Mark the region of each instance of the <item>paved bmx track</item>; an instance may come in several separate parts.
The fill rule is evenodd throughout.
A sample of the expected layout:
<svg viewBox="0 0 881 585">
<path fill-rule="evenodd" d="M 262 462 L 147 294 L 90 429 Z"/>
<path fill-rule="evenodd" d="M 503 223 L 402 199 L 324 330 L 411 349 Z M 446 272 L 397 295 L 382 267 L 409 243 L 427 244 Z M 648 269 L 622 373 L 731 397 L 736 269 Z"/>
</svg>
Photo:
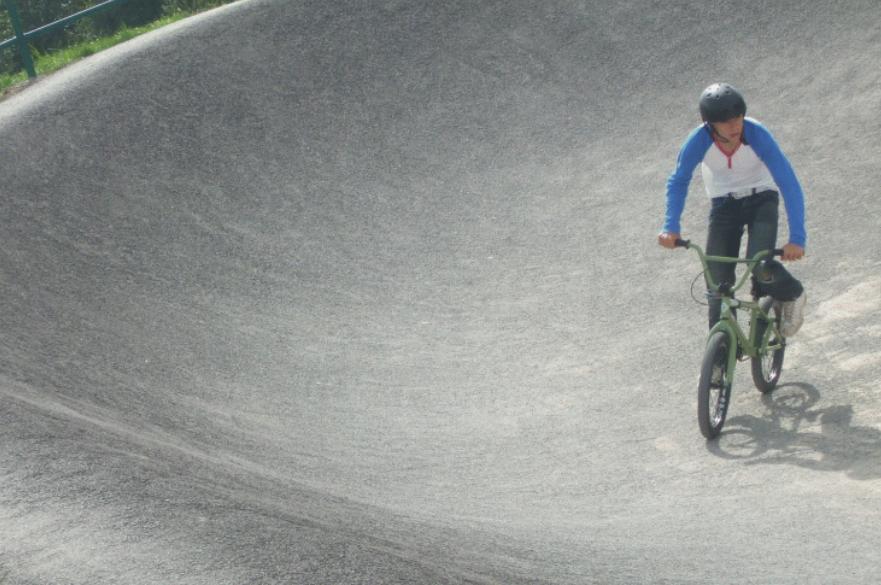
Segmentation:
<svg viewBox="0 0 881 585">
<path fill-rule="evenodd" d="M 48 76 L 0 104 L 0 584 L 391 584 L 872 583 L 881 564 L 881 233 L 881 169 L 874 137 L 881 133 L 881 6 L 877 1 L 825 2 L 620 1 L 475 2 L 246 0 L 173 25 Z M 793 268 L 808 286 L 807 324 L 789 347 L 782 387 L 765 399 L 752 387 L 747 368 L 739 368 L 727 430 L 717 442 L 705 443 L 696 426 L 695 388 L 705 329 L 704 309 L 689 299 L 689 284 L 699 268 L 692 254 L 658 248 L 665 180 L 684 136 L 697 124 L 696 100 L 704 85 L 727 79 L 745 91 L 751 112 L 774 132 L 798 171 L 808 197 L 809 257 Z M 683 219 L 687 236 L 703 241 L 708 206 L 696 181 Z"/>
</svg>

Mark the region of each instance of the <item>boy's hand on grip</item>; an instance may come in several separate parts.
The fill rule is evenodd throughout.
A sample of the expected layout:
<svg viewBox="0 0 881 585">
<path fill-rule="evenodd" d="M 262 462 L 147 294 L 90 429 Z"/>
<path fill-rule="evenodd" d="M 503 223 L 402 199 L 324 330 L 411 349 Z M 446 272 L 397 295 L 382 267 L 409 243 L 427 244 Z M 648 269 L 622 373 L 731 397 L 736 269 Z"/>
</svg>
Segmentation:
<svg viewBox="0 0 881 585">
<path fill-rule="evenodd" d="M 678 233 L 663 232 L 658 235 L 658 242 L 661 246 L 669 249 L 673 249 L 676 247 L 676 243 L 680 238 L 680 234 Z"/>
<path fill-rule="evenodd" d="M 796 244 L 791 243 L 787 243 L 783 248 L 783 254 L 782 259 L 785 261 L 795 261 L 801 259 L 804 255 L 804 248 Z"/>
</svg>

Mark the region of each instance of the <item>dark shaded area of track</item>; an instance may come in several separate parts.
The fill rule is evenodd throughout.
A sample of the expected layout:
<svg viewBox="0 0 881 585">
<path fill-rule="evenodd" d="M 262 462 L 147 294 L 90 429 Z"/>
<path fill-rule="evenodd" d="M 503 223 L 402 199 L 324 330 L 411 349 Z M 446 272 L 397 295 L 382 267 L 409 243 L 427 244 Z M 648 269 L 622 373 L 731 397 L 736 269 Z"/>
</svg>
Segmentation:
<svg viewBox="0 0 881 585">
<path fill-rule="evenodd" d="M 296 2 L 252 0 L 221 8 L 89 59 L 0 102 L 0 583 L 267 583 L 866 583 L 874 578 L 881 480 L 877 348 L 881 335 L 877 188 L 881 173 L 866 137 L 879 133 L 881 9 L 874 0 L 834 6 L 796 2 L 575 2 Z M 721 78 L 738 85 L 790 155 L 809 195 L 809 259 L 797 268 L 810 289 L 808 323 L 788 354 L 783 387 L 762 399 L 740 375 L 727 433 L 708 446 L 696 430 L 693 388 L 702 345 L 704 314 L 687 299 L 696 261 L 683 252 L 665 253 L 653 244 L 663 210 L 663 184 L 682 139 L 697 122 L 695 102 L 702 87 Z M 697 184 L 685 215 L 686 234 L 701 240 L 706 203 Z"/>
</svg>

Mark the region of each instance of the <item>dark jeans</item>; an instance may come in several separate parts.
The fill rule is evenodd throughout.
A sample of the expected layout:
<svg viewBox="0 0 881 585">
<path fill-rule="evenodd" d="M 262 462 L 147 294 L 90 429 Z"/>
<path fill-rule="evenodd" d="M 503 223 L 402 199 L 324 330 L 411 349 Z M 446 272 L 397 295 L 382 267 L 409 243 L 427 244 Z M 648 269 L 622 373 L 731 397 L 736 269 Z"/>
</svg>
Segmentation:
<svg viewBox="0 0 881 585">
<path fill-rule="evenodd" d="M 739 256 L 742 236 L 746 227 L 748 234 L 746 257 L 751 257 L 761 250 L 775 249 L 777 236 L 779 195 L 776 191 L 769 190 L 740 199 L 725 197 L 713 198 L 706 251 L 707 255 L 735 257 Z M 774 286 L 775 290 L 759 290 L 765 294 L 770 294 L 779 300 L 791 300 L 801 294 L 801 284 L 780 265 L 777 270 L 777 281 Z M 726 282 L 734 285 L 736 276 L 736 264 L 729 263 L 709 262 L 710 274 L 716 283 Z M 712 327 L 719 320 L 721 312 L 721 301 L 711 296 L 709 300 L 709 326 Z M 798 294 L 791 298 L 781 299 L 776 292 L 790 297 L 796 289 Z"/>
</svg>

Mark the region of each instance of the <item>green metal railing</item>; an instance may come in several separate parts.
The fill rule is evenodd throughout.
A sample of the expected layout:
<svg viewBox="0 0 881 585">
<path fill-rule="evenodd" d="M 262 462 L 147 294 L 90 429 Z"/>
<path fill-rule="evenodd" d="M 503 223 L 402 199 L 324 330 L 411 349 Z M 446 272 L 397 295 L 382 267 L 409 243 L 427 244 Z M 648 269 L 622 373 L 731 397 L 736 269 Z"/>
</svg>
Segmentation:
<svg viewBox="0 0 881 585">
<path fill-rule="evenodd" d="M 16 0 L 5 0 L 5 5 L 8 11 L 15 36 L 0 43 L 0 50 L 17 45 L 21 54 L 22 64 L 30 79 L 36 78 L 36 73 L 33 60 L 28 42 L 33 39 L 45 34 L 64 28 L 83 18 L 111 8 L 130 0 L 106 0 L 96 5 L 56 21 L 24 33 L 18 10 Z"/>
</svg>

